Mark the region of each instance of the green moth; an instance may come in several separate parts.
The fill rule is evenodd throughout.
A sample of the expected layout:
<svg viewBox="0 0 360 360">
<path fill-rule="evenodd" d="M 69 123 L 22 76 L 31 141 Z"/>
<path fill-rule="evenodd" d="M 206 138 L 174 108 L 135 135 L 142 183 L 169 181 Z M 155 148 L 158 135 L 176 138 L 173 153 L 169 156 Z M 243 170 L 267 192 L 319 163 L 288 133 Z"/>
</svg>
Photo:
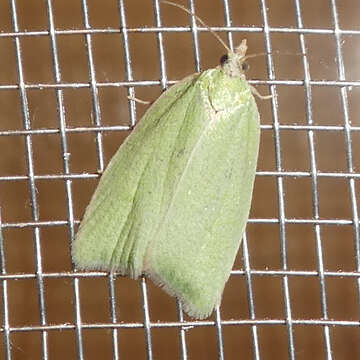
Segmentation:
<svg viewBox="0 0 360 360">
<path fill-rule="evenodd" d="M 200 319 L 208 317 L 220 302 L 225 284 L 229 277 L 248 217 L 251 201 L 259 147 L 259 115 L 250 85 L 246 81 L 243 69 L 247 47 L 244 39 L 234 52 L 229 52 L 218 67 L 186 77 L 161 95 L 152 105 L 110 161 L 87 208 L 72 247 L 73 261 L 78 269 L 115 271 L 135 279 L 144 273 L 170 294 L 180 299 L 186 312 L 191 316 Z"/>
</svg>

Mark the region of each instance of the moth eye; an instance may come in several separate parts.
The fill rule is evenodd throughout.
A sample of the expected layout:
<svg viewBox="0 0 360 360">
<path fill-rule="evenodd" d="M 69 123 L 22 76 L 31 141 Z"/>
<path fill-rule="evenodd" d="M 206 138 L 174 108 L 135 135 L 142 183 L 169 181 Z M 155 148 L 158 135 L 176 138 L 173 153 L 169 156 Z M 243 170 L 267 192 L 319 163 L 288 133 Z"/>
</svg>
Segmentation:
<svg viewBox="0 0 360 360">
<path fill-rule="evenodd" d="M 224 54 L 220 59 L 220 65 L 223 66 L 228 60 L 229 59 L 228 54 Z"/>
<path fill-rule="evenodd" d="M 241 68 L 243 72 L 245 72 L 249 70 L 250 69 L 250 65 L 246 62 L 242 62 L 241 64 Z"/>
</svg>

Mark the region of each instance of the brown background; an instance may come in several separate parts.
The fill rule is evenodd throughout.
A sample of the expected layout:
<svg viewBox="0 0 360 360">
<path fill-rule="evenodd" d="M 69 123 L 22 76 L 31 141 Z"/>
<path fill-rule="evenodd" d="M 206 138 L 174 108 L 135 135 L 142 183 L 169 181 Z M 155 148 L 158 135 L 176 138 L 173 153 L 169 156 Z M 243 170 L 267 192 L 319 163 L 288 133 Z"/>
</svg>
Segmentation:
<svg viewBox="0 0 360 360">
<path fill-rule="evenodd" d="M 0 314 L 1 333 L 0 358 L 6 355 L 4 326 L 8 323 L 12 359 L 40 359 L 43 355 L 37 272 L 42 271 L 43 277 L 49 359 L 75 359 L 78 355 L 74 326 L 75 314 L 66 183 L 59 175 L 64 174 L 58 109 L 55 90 L 37 86 L 26 91 L 31 132 L 33 170 L 37 177 L 35 195 L 39 210 L 39 249 L 42 258 L 36 256 L 36 232 L 29 189 L 26 143 L 26 135 L 17 132 L 24 129 L 18 76 L 10 6 L 7 1 L 0 1 L 0 199 L 5 261 L 2 265 L 3 278 L 0 305 L 9 312 Z M 318 176 L 319 218 L 326 221 L 320 227 L 324 269 L 333 272 L 342 272 L 350 276 L 327 276 L 325 281 L 329 320 L 350 321 L 349 326 L 330 326 L 330 341 L 334 359 L 360 359 L 360 330 L 352 322 L 359 321 L 359 299 L 356 275 L 355 236 L 349 178 L 344 177 Z M 264 272 L 252 275 L 256 320 L 285 320 L 283 277 L 281 273 L 270 275 L 267 271 L 282 269 L 277 178 L 274 174 L 263 173 L 277 170 L 274 138 L 272 101 L 257 100 L 263 126 L 257 176 L 247 235 L 251 269 Z M 72 180 L 70 188 L 75 221 L 80 219 L 98 181 L 96 174 L 102 170 L 98 160 L 91 91 L 89 87 L 89 74 L 85 34 L 66 34 L 56 35 L 62 84 L 84 84 L 79 88 L 69 87 L 63 90 L 65 122 L 71 175 L 93 174 L 92 178 L 80 177 Z M 302 58 L 296 54 L 300 52 L 298 32 L 283 32 L 283 28 L 297 28 L 294 3 L 289 0 L 265 1 L 269 26 L 277 29 L 270 33 L 272 48 L 280 51 L 273 56 L 276 80 L 300 80 L 294 85 L 281 84 L 275 87 L 278 103 L 277 113 L 280 125 L 304 125 L 308 122 Z M 322 320 L 318 257 L 314 223 L 286 224 L 286 238 L 288 270 L 310 272 L 288 276 L 292 318 L 299 320 Z M 349 173 L 340 86 L 314 86 L 312 90 L 313 125 L 334 126 L 330 131 L 314 129 L 316 171 L 323 173 Z M 314 218 L 310 155 L 307 129 L 280 128 L 282 170 L 301 174 L 283 177 L 285 218 L 310 220 Z M 24 80 L 27 85 L 55 84 L 46 2 L 40 0 L 16 1 L 19 31 L 41 33 L 20 37 Z M 82 324 L 95 325 L 82 330 L 85 359 L 109 359 L 113 357 L 112 330 L 99 325 L 111 324 L 108 274 L 95 273 L 79 279 L 81 315 Z M 123 40 L 119 31 L 120 21 L 117 1 L 88 1 L 90 25 L 92 29 L 111 29 L 116 31 L 92 34 L 92 41 L 96 82 L 107 83 L 126 81 Z M 245 323 L 234 325 L 225 321 L 250 319 L 242 246 L 233 269 L 241 271 L 231 277 L 225 289 L 221 310 L 222 331 L 225 359 L 254 359 L 251 325 Z M 311 80 L 338 81 L 333 15 L 330 0 L 302 1 L 302 18 L 305 29 L 328 29 L 323 33 L 306 33 L 305 37 Z M 118 323 L 135 325 L 118 330 L 118 350 L 121 359 L 142 359 L 147 357 L 141 282 L 118 277 L 114 280 Z M 105 165 L 129 132 L 109 127 L 131 125 L 126 87 L 101 85 L 98 89 L 102 125 L 110 128 L 101 137 Z M 259 0 L 229 1 L 233 25 L 249 29 L 232 33 L 235 45 L 244 37 L 248 40 L 250 54 L 265 51 L 263 27 L 264 21 Z M 130 32 L 129 41 L 134 81 L 161 79 L 158 45 L 156 32 Z M 178 80 L 196 70 L 192 32 L 164 33 L 166 73 L 168 81 Z M 189 359 L 218 359 L 217 334 L 213 315 L 202 325 L 187 328 L 185 335 Z M 326 359 L 323 325 L 293 325 L 296 359 Z M 283 323 L 258 325 L 260 359 L 289 359 L 287 326 Z M 181 359 L 179 326 L 151 328 L 153 359 Z M 176 301 L 147 281 L 150 321 L 155 324 L 178 321 Z M 55 28 L 59 30 L 85 29 L 81 1 L 56 0 L 52 2 Z M 153 2 L 149 0 L 124 1 L 128 28 L 155 27 Z M 346 80 L 360 79 L 360 33 L 341 35 Z M 354 171 L 360 167 L 359 86 L 347 88 L 349 117 L 355 129 L 351 133 Z M 217 66 L 224 49 L 211 34 L 202 31 L 199 35 L 201 69 Z M 195 0 L 196 13 L 211 26 L 225 26 L 222 0 Z M 360 5 L 356 0 L 337 0 L 340 29 L 359 31 Z M 189 16 L 176 8 L 161 5 L 163 27 L 189 26 Z M 268 80 L 266 57 L 256 57 L 250 63 L 249 79 Z M 153 100 L 162 92 L 159 85 L 137 86 L 135 94 L 138 98 Z M 136 121 L 140 118 L 147 106 L 136 104 Z M 269 93 L 269 86 L 257 86 L 262 95 Z M 355 178 L 355 196 L 359 197 L 359 183 Z M 53 129 L 45 133 L 39 129 Z"/>
</svg>

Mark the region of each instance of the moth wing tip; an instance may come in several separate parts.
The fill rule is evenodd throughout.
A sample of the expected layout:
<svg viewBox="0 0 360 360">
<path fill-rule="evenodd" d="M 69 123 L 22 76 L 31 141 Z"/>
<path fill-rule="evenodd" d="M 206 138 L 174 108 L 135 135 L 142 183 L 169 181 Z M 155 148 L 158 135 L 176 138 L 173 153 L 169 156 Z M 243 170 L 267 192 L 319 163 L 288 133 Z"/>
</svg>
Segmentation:
<svg viewBox="0 0 360 360">
<path fill-rule="evenodd" d="M 172 287 L 169 283 L 161 279 L 161 277 L 154 271 L 150 267 L 145 271 L 145 275 L 151 279 L 154 283 L 156 285 L 163 289 L 168 295 L 175 297 L 181 302 L 183 309 L 187 315 L 195 319 L 200 320 L 207 318 L 211 315 L 215 308 L 215 307 L 219 305 L 219 302 L 216 302 L 209 310 L 209 306 L 207 309 L 201 309 L 195 305 L 179 292 Z"/>
</svg>

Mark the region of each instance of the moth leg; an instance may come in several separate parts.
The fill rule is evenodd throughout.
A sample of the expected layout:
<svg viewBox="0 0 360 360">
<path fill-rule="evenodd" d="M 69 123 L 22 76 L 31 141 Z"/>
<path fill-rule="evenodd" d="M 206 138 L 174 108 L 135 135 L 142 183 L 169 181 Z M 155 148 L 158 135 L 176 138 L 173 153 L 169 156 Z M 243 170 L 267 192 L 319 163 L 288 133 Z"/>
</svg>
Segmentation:
<svg viewBox="0 0 360 360">
<path fill-rule="evenodd" d="M 147 105 L 152 103 L 152 101 L 145 101 L 135 97 L 131 96 L 127 96 L 128 99 L 131 100 L 132 100 L 141 104 Z"/>
<path fill-rule="evenodd" d="M 251 85 L 249 85 L 252 93 L 259 98 L 263 100 L 271 99 L 272 97 L 272 95 L 261 95 L 255 87 Z"/>
</svg>

